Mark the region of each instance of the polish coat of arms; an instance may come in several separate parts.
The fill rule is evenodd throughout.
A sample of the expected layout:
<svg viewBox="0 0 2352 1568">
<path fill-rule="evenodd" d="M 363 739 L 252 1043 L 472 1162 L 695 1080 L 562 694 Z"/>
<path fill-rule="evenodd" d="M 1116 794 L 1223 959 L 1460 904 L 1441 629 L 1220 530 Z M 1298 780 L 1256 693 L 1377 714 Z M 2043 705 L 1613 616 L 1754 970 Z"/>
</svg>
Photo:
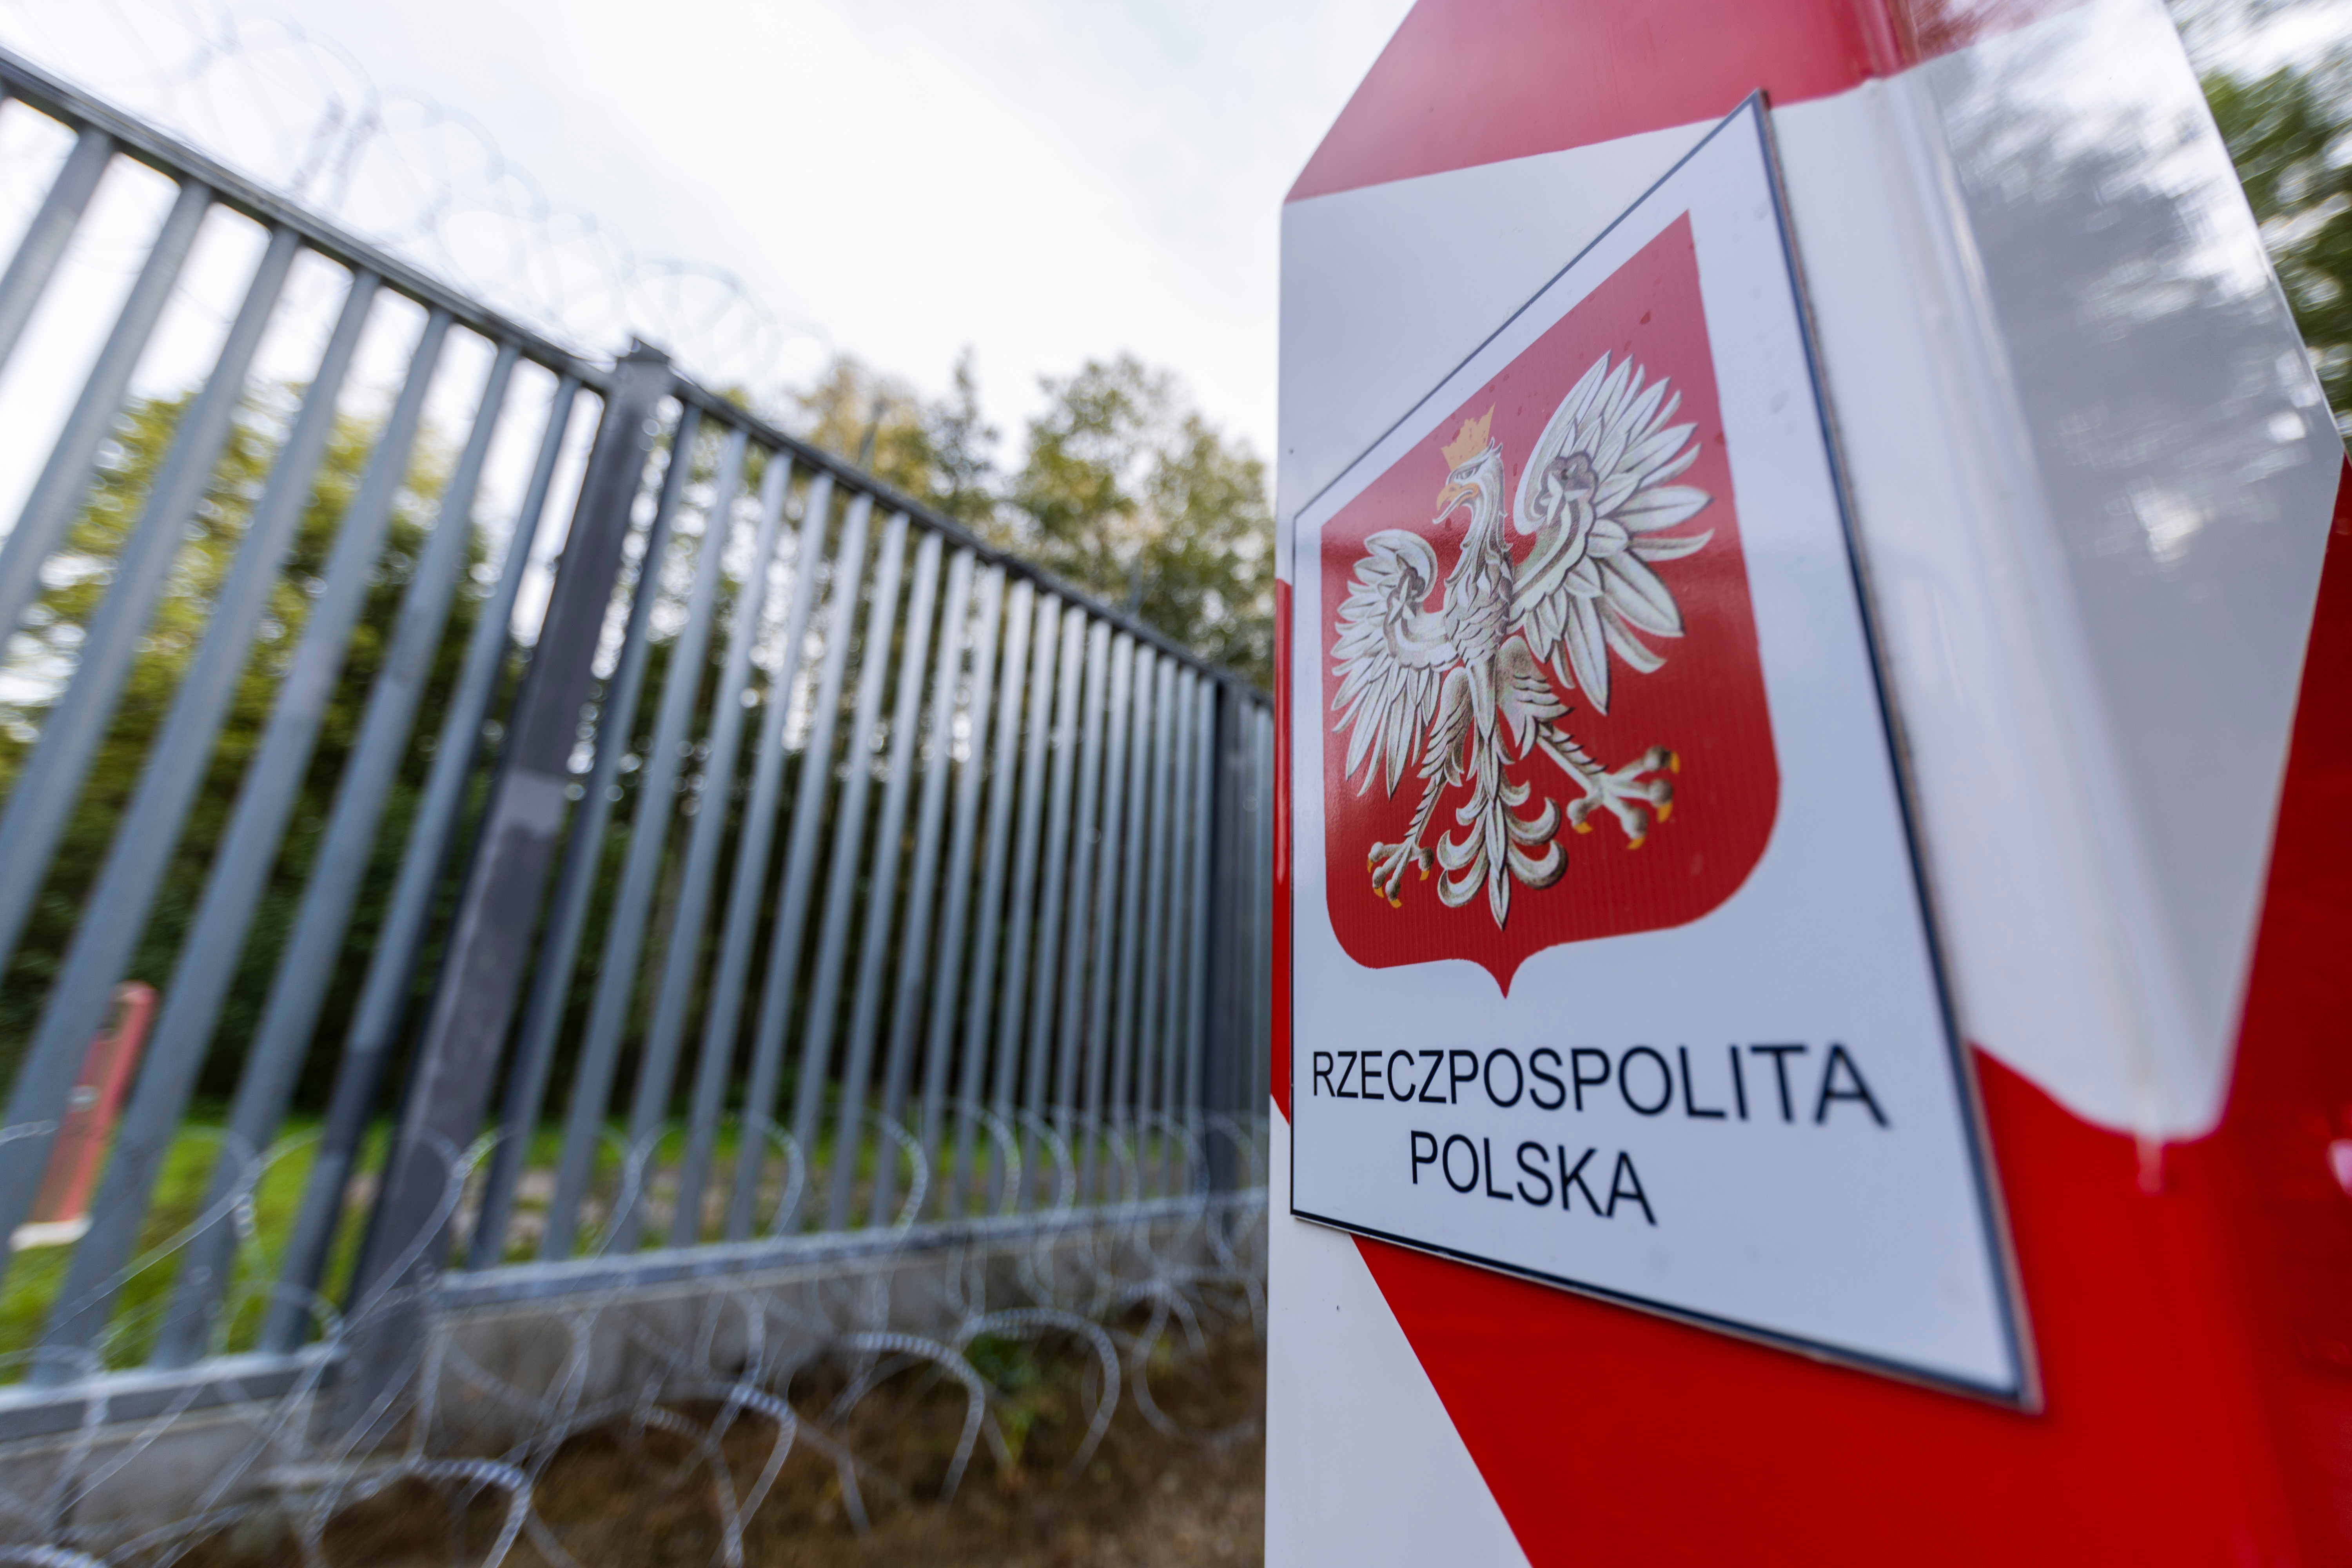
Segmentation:
<svg viewBox="0 0 2352 1568">
<path fill-rule="evenodd" d="M 1366 963 L 1397 963 L 1460 955 L 1486 963 L 1504 985 L 1526 954 L 1560 941 L 1681 922 L 1727 898 L 1762 851 L 1778 785 L 1687 225 L 1675 225 L 1470 398 L 1325 528 L 1328 861 L 1338 934 Z M 1406 910 L 1419 900 L 1426 911 L 1394 932 L 1369 930 L 1366 910 Z M 1689 842 L 1635 857 L 1654 837 Z"/>
</svg>

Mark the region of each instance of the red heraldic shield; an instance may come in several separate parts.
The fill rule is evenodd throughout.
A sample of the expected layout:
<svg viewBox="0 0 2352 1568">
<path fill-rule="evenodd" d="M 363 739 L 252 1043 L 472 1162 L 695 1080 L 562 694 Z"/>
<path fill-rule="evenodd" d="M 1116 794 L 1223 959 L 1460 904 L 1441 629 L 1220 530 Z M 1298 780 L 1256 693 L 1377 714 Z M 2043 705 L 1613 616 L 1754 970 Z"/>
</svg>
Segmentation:
<svg viewBox="0 0 2352 1568">
<path fill-rule="evenodd" d="M 1507 994 L 1520 963 L 1549 946 L 1688 923 L 1726 901 L 1759 862 L 1774 821 L 1780 783 L 1691 224 L 1685 216 L 1656 236 L 1327 523 L 1322 535 L 1324 688 L 1337 742 L 1325 749 L 1327 888 L 1334 931 L 1350 957 L 1370 968 L 1463 957 L 1487 968 Z M 1484 530 L 1489 560 L 1465 562 L 1465 543 Z M 1512 681 L 1534 687 L 1512 722 Z M 1426 648 L 1425 662 L 1399 674 L 1388 667 Z M 1392 608 L 1416 588 L 1410 624 Z"/>
</svg>

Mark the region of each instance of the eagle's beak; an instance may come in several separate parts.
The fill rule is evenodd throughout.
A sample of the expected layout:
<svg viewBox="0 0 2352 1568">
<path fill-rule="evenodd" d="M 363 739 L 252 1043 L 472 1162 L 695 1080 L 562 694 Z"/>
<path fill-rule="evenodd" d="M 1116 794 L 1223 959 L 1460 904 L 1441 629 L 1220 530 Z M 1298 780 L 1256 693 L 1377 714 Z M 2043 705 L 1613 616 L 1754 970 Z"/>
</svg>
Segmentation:
<svg viewBox="0 0 2352 1568">
<path fill-rule="evenodd" d="M 1433 521 L 1442 520 L 1459 505 L 1474 497 L 1475 493 L 1475 487 L 1448 481 L 1439 493 Z"/>
</svg>

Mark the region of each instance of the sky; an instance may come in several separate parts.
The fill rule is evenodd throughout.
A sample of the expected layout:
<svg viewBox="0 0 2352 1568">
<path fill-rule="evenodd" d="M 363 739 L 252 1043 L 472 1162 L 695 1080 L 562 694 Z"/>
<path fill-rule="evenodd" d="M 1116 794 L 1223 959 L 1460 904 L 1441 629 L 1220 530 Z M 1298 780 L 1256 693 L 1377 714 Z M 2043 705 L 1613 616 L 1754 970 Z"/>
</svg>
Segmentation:
<svg viewBox="0 0 2352 1568">
<path fill-rule="evenodd" d="M 0 40 L 136 109 L 172 110 L 198 142 L 241 141 L 257 95 L 299 132 L 327 89 L 355 98 L 343 61 L 356 62 L 400 114 L 417 119 L 412 97 L 467 118 L 559 207 L 589 214 L 641 263 L 683 258 L 733 271 L 783 327 L 756 340 L 776 382 L 805 382 L 828 352 L 845 352 L 936 395 L 967 344 L 974 351 L 985 408 L 1017 449 L 1019 422 L 1041 405 L 1037 380 L 1123 351 L 1177 372 L 1209 417 L 1269 457 L 1275 449 L 1277 223 L 1282 195 L 1400 20 L 1410 0 L 683 0 L 661 6 L 627 0 L 278 0 L 268 5 L 199 0 L 0 0 Z M 247 58 L 211 69 L 196 102 L 155 91 L 200 38 L 226 33 Z M 417 168 L 481 156 L 446 126 L 406 150 Z"/>
<path fill-rule="evenodd" d="M 309 166 L 314 200 L 331 184 L 306 156 L 322 107 L 364 101 L 371 82 L 392 129 L 338 198 L 413 203 L 455 189 L 461 211 L 427 219 L 463 243 L 477 279 L 518 278 L 590 323 L 572 341 L 607 353 L 627 335 L 618 315 L 577 307 L 616 272 L 640 278 L 679 261 L 733 273 L 764 310 L 688 324 L 715 290 L 688 289 L 683 310 L 644 326 L 708 380 L 775 393 L 810 381 L 829 353 L 845 352 L 936 396 L 965 347 L 974 352 L 985 408 L 1017 454 L 1021 422 L 1043 405 L 1037 380 L 1123 351 L 1177 372 L 1208 416 L 1270 458 L 1275 443 L 1278 215 L 1284 193 L 1406 11 L 1411 0 L 0 0 L 0 40 L 272 181 Z M 2229 64 L 2262 68 L 2339 39 L 2352 0 L 2322 0 L 2227 41 Z M 62 142 L 32 159 L 7 157 L 24 130 L 0 115 L 0 218 L 29 214 Z M 544 201 L 553 215 L 535 231 L 478 223 L 462 210 L 482 198 L 509 209 Z M 526 174 L 485 191 L 480 175 L 492 156 Z M 132 226 L 118 271 L 126 276 L 147 228 Z M 0 500 L 22 487 L 0 453 Z"/>
</svg>

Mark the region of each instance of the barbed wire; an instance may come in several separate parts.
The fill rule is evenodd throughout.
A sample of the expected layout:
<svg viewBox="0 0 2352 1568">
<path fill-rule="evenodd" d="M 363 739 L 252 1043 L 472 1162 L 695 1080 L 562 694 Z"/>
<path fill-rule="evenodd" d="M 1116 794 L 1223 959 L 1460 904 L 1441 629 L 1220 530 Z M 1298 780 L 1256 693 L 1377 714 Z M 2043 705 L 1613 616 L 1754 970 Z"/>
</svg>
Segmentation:
<svg viewBox="0 0 2352 1568">
<path fill-rule="evenodd" d="M 776 1496 L 779 1472 L 796 1447 L 829 1465 L 850 1529 L 866 1534 L 876 1495 L 900 1508 L 952 1503 L 983 1448 L 1001 1477 L 1020 1468 L 1019 1437 L 1001 1421 L 1022 1391 L 985 1370 L 977 1344 L 1061 1341 L 1089 1370 L 1077 1393 L 1084 1426 L 1062 1468 L 1085 1470 L 1123 1404 L 1161 1436 L 1222 1448 L 1259 1430 L 1246 1409 L 1206 1424 L 1180 1419 L 1153 1391 L 1172 1363 L 1205 1352 L 1219 1331 L 1265 1331 L 1265 1121 L 1167 1118 L 1159 1132 L 1190 1173 L 1175 1198 L 1145 1195 L 1164 1153 L 1146 1151 L 1147 1127 L 1121 1127 L 1071 1107 L 1031 1121 L 1049 1164 L 1044 1209 L 1017 1215 L 1018 1167 L 1001 1172 L 1001 1219 L 1024 1222 L 1004 1236 L 940 1238 L 911 1221 L 928 1183 L 917 1138 L 877 1116 L 877 1130 L 914 1167 L 900 1219 L 827 1267 L 751 1268 L 707 1279 L 687 1298 L 629 1284 L 571 1291 L 529 1307 L 530 1354 L 439 1285 L 373 1290 L 345 1311 L 305 1296 L 321 1338 L 289 1388 L 216 1411 L 174 1405 L 142 1421 L 110 1414 L 102 1379 L 47 1464 L 23 1462 L 0 1474 L 0 1563 L 160 1568 L 224 1539 L 289 1539 L 306 1564 L 338 1562 L 331 1528 L 398 1483 L 419 1482 L 440 1495 L 453 1522 L 451 1561 L 495 1568 L 524 1540 L 548 1563 L 600 1563 L 594 1530 L 541 1498 L 568 1450 L 601 1433 L 637 1447 L 654 1430 L 685 1446 L 685 1456 L 655 1490 L 702 1489 L 720 1541 L 715 1560 L 740 1568 L 747 1525 Z M 247 1161 L 236 1188 L 125 1269 L 126 1276 L 173 1269 L 192 1237 L 224 1215 L 236 1225 L 247 1285 L 236 1305 L 249 1308 L 278 1293 L 254 1219 L 254 1194 L 266 1173 L 300 1152 L 298 1138 Z M 364 1408 L 339 1404 L 330 1372 L 366 1342 L 373 1325 L 423 1307 L 425 1352 Z M 911 1472 L 888 1439 L 914 1407 L 860 1417 L 861 1408 L 908 1378 L 964 1405 L 961 1434 L 942 1468 L 935 1454 Z M 206 1447 L 201 1483 L 178 1509 L 109 1506 L 109 1487 L 140 1469 L 177 1468 L 168 1445 L 191 1432 Z M 426 1235 L 474 1219 L 493 1135 L 445 1152 L 448 1174 Z M 627 1151 L 613 1207 L 657 1220 L 656 1184 L 640 1179 L 670 1127 Z M 1074 1154 L 1059 1126 L 1108 1152 L 1101 1173 L 1117 1196 L 1084 1205 Z M 115 1323 L 72 1372 L 95 1375 L 152 1328 L 131 1313 Z M 1229 1142 L 1249 1187 L 1222 1195 L 1206 1189 L 1208 1147 Z M 730 1435 L 756 1427 L 769 1435 L 756 1476 L 730 1469 Z M 800 1233 L 790 1183 L 768 1226 L 771 1239 Z M 49 1353 L 37 1349 L 0 1358 L 0 1372 L 16 1372 Z M 488 1500 L 486 1539 L 456 1527 Z M 987 1106 L 950 1108 L 995 1122 Z M 613 1258 L 598 1242 L 583 1257 Z M 999 1126 L 1008 1154 L 1018 1134 Z"/>
<path fill-rule="evenodd" d="M 195 0 L 0 0 L 0 26 L 9 47 L 193 144 L 235 169 L 590 360 L 605 360 L 638 336 L 667 349 L 685 372 L 708 385 L 742 390 L 763 413 L 776 414 L 832 352 L 822 328 L 780 315 L 728 268 L 642 251 L 591 207 L 558 198 L 503 150 L 478 119 L 413 90 L 382 88 L 351 51 L 268 6 Z"/>
</svg>

